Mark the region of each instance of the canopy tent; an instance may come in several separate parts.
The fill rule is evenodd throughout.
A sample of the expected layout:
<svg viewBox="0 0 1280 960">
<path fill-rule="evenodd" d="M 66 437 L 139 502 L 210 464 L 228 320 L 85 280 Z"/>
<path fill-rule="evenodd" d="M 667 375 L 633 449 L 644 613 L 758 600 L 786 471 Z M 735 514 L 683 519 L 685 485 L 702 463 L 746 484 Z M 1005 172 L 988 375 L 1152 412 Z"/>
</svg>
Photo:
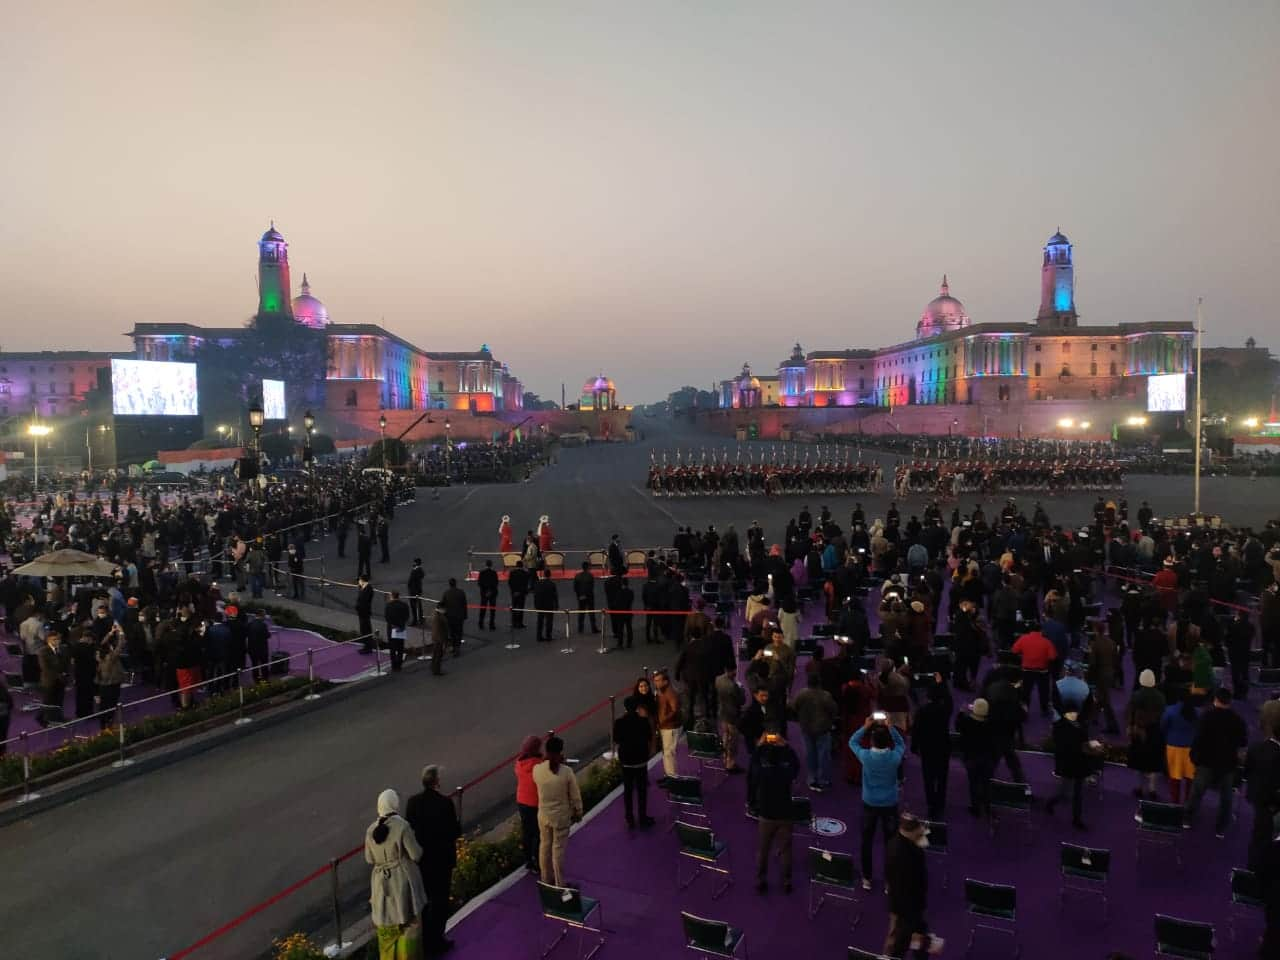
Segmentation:
<svg viewBox="0 0 1280 960">
<path fill-rule="evenodd" d="M 14 574 L 35 577 L 92 576 L 109 576 L 117 569 L 116 565 L 98 556 L 74 549 L 62 549 L 43 554 L 32 561 L 15 569 Z"/>
</svg>

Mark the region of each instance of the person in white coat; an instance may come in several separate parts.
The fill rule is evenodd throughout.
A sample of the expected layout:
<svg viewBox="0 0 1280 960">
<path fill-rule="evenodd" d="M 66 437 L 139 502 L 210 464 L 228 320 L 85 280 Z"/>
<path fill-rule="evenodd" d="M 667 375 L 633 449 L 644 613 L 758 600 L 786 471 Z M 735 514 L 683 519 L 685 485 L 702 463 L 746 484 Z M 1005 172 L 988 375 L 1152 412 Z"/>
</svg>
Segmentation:
<svg viewBox="0 0 1280 960">
<path fill-rule="evenodd" d="M 399 814 L 400 800 L 395 790 L 387 789 L 379 795 L 377 803 L 378 818 L 367 828 L 365 842 L 365 860 L 372 866 L 370 903 L 373 923 L 377 930 L 380 959 L 389 960 L 402 956 L 415 956 L 421 951 L 419 919 L 427 902 L 418 863 L 423 852 L 408 823 Z"/>
</svg>

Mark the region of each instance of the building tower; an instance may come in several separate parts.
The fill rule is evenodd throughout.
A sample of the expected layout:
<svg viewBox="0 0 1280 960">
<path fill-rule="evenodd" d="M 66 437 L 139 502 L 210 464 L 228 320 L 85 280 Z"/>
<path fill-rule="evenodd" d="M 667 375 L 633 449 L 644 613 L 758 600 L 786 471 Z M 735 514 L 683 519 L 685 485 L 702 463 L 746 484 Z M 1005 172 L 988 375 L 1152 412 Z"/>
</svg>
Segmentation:
<svg viewBox="0 0 1280 960">
<path fill-rule="evenodd" d="M 273 220 L 268 230 L 263 234 L 259 243 L 259 274 L 258 279 L 259 301 L 257 317 L 292 319 L 291 300 L 291 289 L 288 259 L 288 247 L 282 235 L 276 230 Z"/>
<path fill-rule="evenodd" d="M 1044 248 L 1044 256 L 1042 270 L 1042 296 L 1037 320 L 1040 325 L 1056 328 L 1076 327 L 1078 321 L 1074 300 L 1074 284 L 1072 254 L 1072 246 L 1068 238 L 1059 231 L 1050 237 Z"/>
</svg>

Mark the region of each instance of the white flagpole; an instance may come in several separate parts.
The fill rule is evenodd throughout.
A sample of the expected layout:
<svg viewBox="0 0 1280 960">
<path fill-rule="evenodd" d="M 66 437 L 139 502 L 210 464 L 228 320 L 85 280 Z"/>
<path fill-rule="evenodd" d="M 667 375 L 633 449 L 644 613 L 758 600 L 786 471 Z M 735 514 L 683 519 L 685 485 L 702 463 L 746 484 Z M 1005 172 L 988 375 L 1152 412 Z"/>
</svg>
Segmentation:
<svg viewBox="0 0 1280 960">
<path fill-rule="evenodd" d="M 1196 382 L 1195 399 L 1194 442 L 1194 503 L 1193 512 L 1196 517 L 1200 515 L 1202 415 L 1201 390 L 1202 386 L 1201 367 L 1203 336 L 1202 296 L 1197 299 L 1196 318 L 1196 333 L 1197 341 L 1195 378 Z"/>
</svg>

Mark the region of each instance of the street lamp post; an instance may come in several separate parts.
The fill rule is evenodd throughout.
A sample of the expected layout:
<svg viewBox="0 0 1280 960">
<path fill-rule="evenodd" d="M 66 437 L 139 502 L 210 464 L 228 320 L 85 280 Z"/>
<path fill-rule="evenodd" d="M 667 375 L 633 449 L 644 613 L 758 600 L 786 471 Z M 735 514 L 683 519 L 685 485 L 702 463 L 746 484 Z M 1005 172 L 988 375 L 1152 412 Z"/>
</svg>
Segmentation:
<svg viewBox="0 0 1280 960">
<path fill-rule="evenodd" d="M 260 438 L 264 420 L 264 412 L 260 402 L 256 401 L 250 407 L 248 412 L 250 425 L 254 434 L 254 451 L 255 475 L 254 479 L 255 487 L 255 500 L 257 497 L 257 491 L 261 489 L 260 473 L 261 469 L 261 442 Z"/>
<path fill-rule="evenodd" d="M 47 425 L 37 422 L 33 422 L 28 427 L 27 433 L 33 438 L 34 461 L 33 466 L 33 497 L 38 494 L 38 467 L 39 445 L 41 438 L 46 437 L 52 432 L 52 428 Z"/>
<path fill-rule="evenodd" d="M 314 455 L 312 440 L 315 423 L 315 419 L 309 408 L 304 414 L 303 421 L 305 436 L 303 458 L 308 471 L 309 483 L 313 502 L 315 498 L 314 485 Z"/>
<path fill-rule="evenodd" d="M 311 502 L 311 516 L 314 521 L 319 521 L 321 512 L 315 486 L 314 463 L 314 453 L 312 443 L 313 432 L 315 427 L 315 418 L 309 409 L 304 413 L 303 422 L 305 434 L 303 454 L 304 464 L 307 470 L 309 495 Z M 323 524 L 319 532 L 323 532 Z"/>
<path fill-rule="evenodd" d="M 387 466 L 387 460 L 385 442 L 385 433 L 387 422 L 385 414 L 380 414 L 379 420 L 380 436 L 380 453 L 381 467 L 385 470 Z"/>
<path fill-rule="evenodd" d="M 451 483 L 451 422 L 447 416 L 445 420 L 446 438 L 445 462 L 446 484 Z"/>
</svg>

